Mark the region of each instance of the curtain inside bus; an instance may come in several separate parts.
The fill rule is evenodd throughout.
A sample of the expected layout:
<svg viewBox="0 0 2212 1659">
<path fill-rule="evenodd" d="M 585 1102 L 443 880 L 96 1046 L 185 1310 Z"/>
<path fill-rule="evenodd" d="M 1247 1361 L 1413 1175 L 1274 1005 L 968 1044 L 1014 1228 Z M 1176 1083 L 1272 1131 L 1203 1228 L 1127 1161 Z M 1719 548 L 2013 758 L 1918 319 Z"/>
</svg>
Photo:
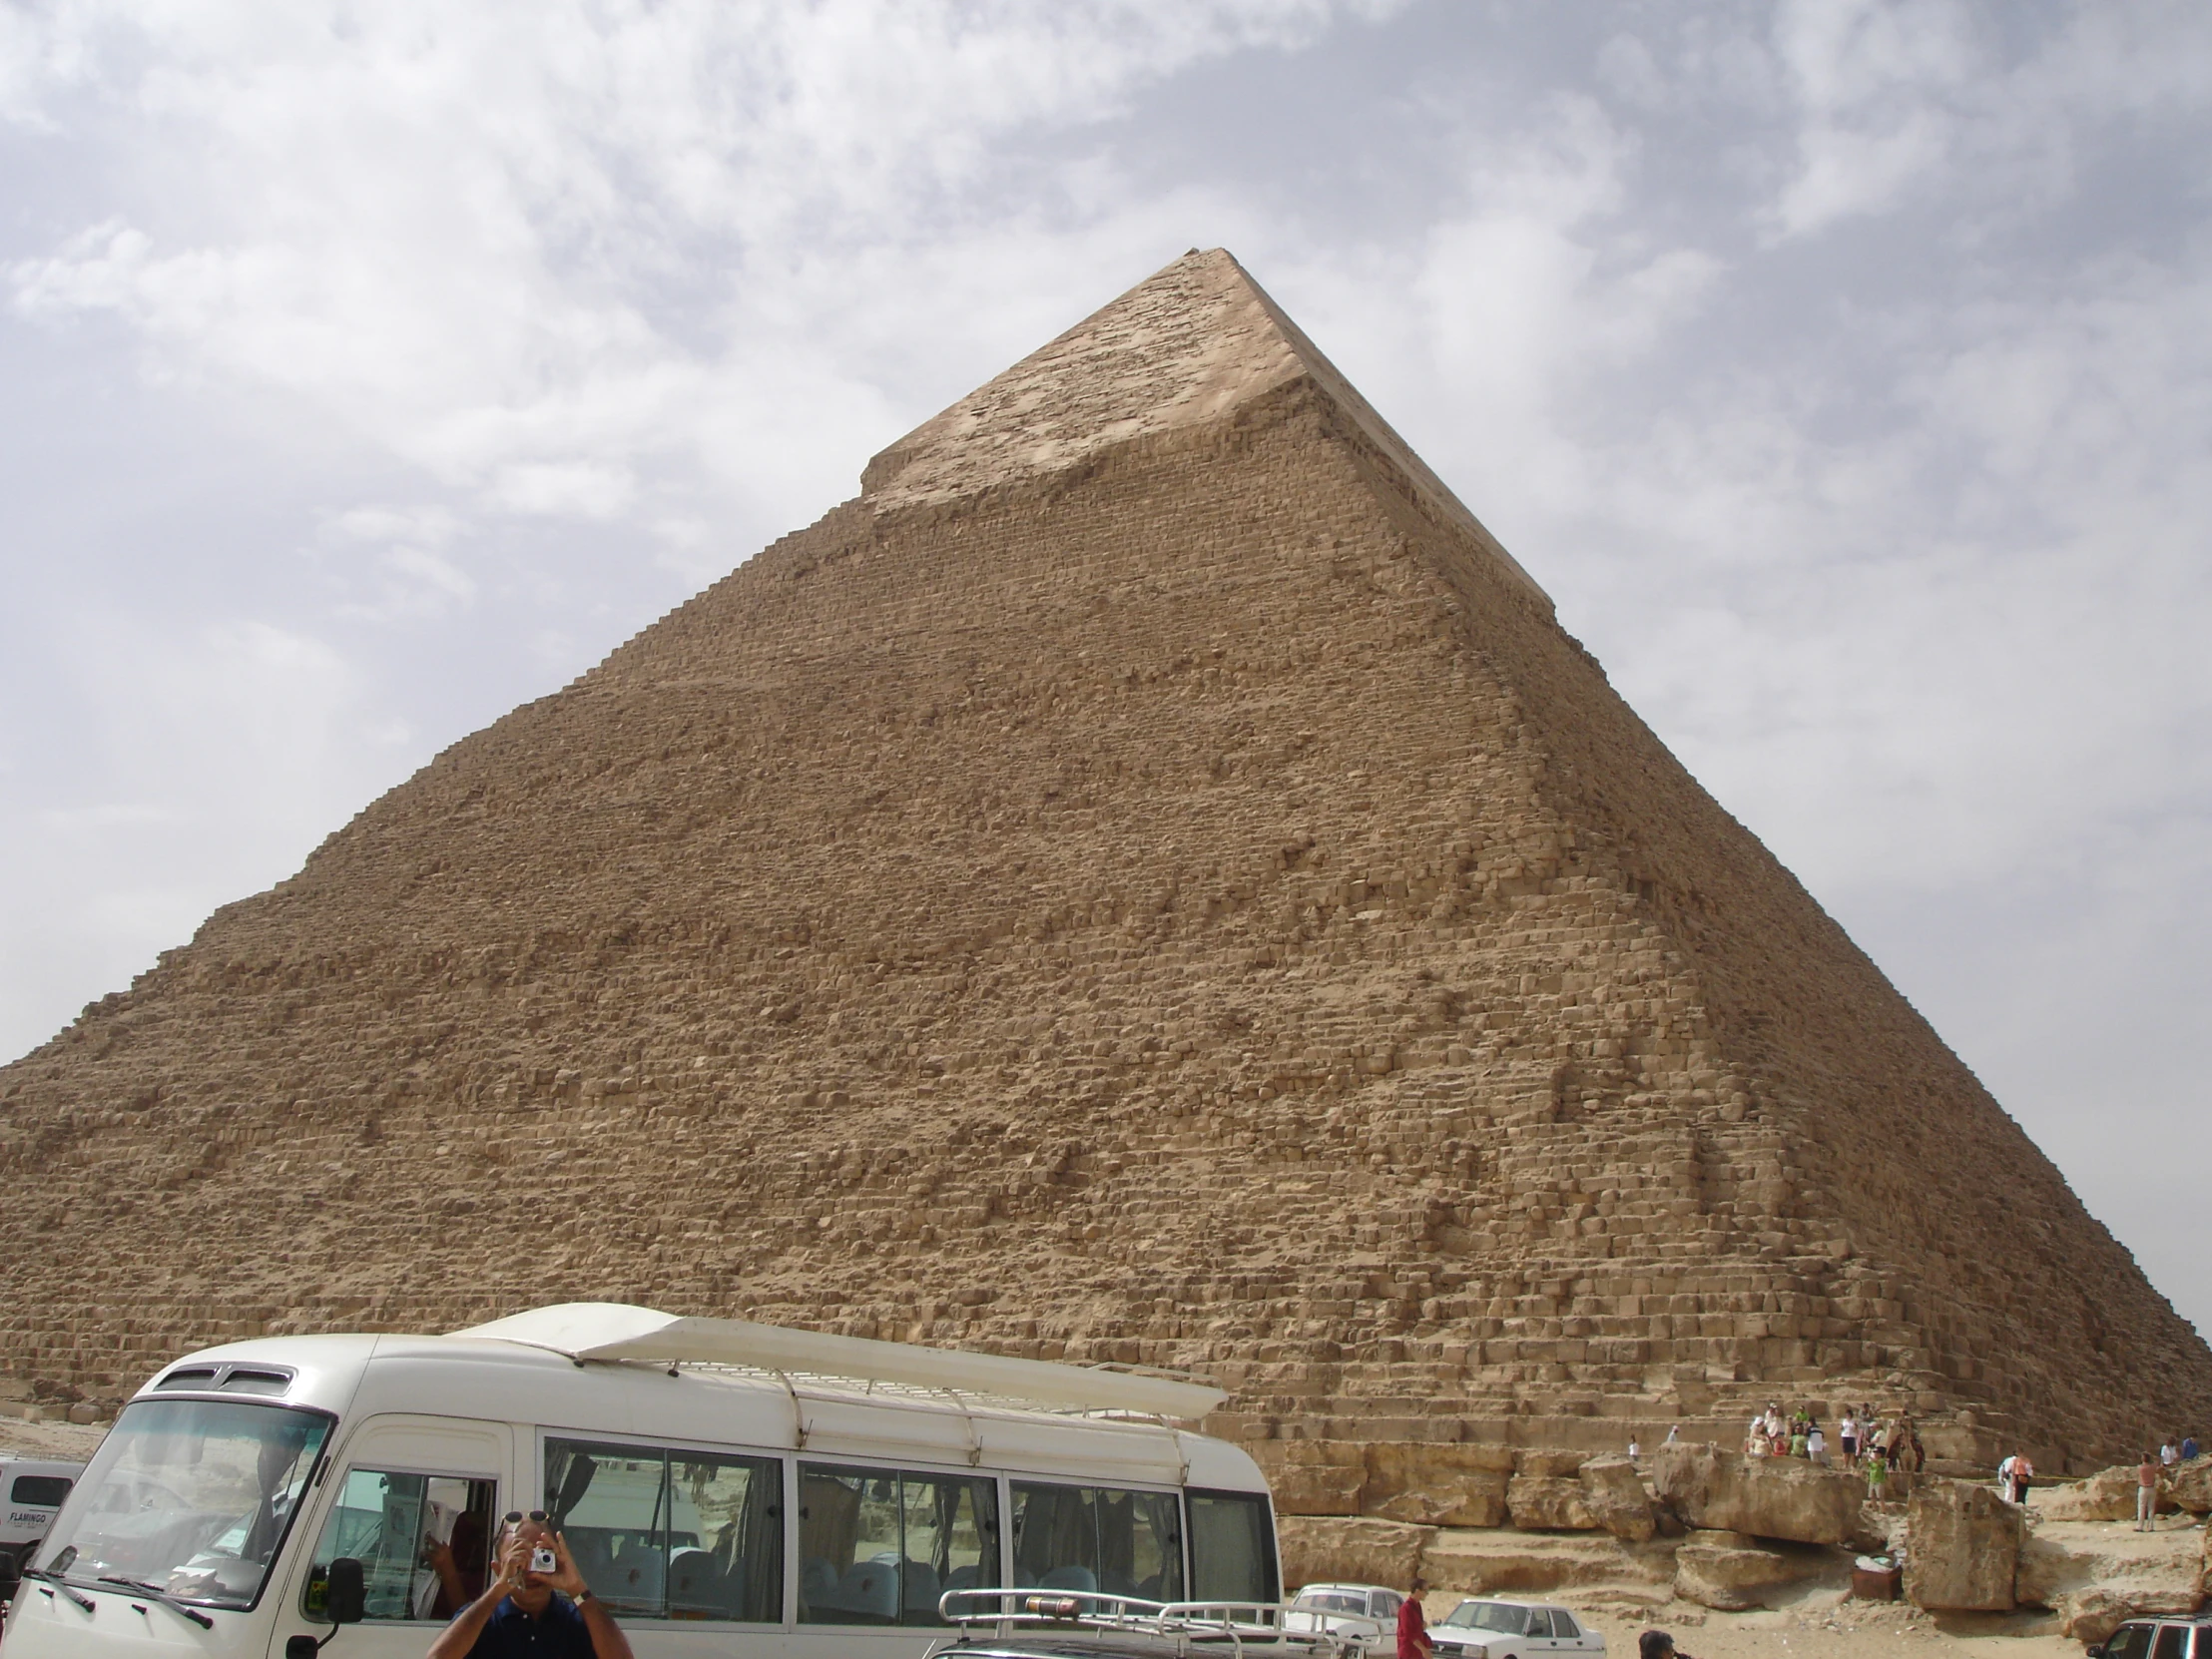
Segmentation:
<svg viewBox="0 0 2212 1659">
<path fill-rule="evenodd" d="M 1183 1570 L 1178 1497 L 1173 1493 L 1015 1480 L 1011 1485 L 1015 1586 L 1102 1593 L 1168 1603 L 1183 1599 Z"/>
<path fill-rule="evenodd" d="M 548 1437 L 544 1445 L 547 1507 L 593 1593 L 622 1617 L 773 1623 L 782 1622 L 781 1466 L 777 1459 Z"/>
<path fill-rule="evenodd" d="M 1187 1493 L 1191 1512 L 1193 1600 L 1273 1604 L 1280 1599 L 1271 1507 L 1265 1494 L 1192 1489 Z"/>
</svg>

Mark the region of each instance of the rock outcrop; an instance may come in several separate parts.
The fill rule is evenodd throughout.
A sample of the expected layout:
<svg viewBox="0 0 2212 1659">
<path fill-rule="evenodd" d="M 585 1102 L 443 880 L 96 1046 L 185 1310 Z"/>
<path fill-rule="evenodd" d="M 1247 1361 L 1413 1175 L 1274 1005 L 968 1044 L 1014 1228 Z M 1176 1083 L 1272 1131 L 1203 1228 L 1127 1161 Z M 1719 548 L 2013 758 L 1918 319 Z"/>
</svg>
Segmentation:
<svg viewBox="0 0 2212 1659">
<path fill-rule="evenodd" d="M 1657 1494 L 1692 1527 L 1811 1543 L 1844 1544 L 1860 1534 L 1863 1488 L 1851 1474 L 1790 1458 L 1751 1458 L 1709 1446 L 1678 1444 L 1661 1447 L 1651 1460 Z"/>
<path fill-rule="evenodd" d="M 1983 1087 L 1785 868 L 1664 750 L 1506 551 L 1226 253 L 1180 259 L 869 460 L 858 496 L 757 555 L 572 683 L 454 746 L 334 832 L 290 879 L 221 911 L 139 980 L 0 1073 L 0 1166 L 22 1198 L 0 1212 L 0 1367 L 112 1399 L 180 1349 L 251 1333 L 452 1329 L 549 1301 L 605 1299 L 1040 1357 L 1210 1370 L 1233 1391 L 1214 1427 L 1249 1441 L 1622 1443 L 1628 1424 L 1734 1417 L 1782 1393 L 1914 1410 L 1933 1447 L 1965 1460 L 2020 1442 L 2048 1469 L 2124 1455 L 2140 1421 L 2212 1421 L 2212 1357 Z M 1355 1507 L 1371 1476 L 1360 1454 L 1292 1466 L 1285 1506 Z M 559 1235 L 526 1258 L 490 1246 L 543 1228 Z"/>
</svg>

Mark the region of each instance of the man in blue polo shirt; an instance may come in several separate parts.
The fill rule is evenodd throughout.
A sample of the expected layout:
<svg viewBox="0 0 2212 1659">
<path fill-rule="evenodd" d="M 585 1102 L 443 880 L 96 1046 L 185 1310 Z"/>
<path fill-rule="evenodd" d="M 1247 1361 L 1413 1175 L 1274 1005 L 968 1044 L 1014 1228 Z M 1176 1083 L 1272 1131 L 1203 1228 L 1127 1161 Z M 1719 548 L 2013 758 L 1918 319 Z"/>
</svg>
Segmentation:
<svg viewBox="0 0 2212 1659">
<path fill-rule="evenodd" d="M 431 1645 L 426 1659 L 634 1659 L 627 1639 L 581 1576 L 563 1540 L 540 1510 L 526 1516 L 513 1512 L 504 1519 L 495 1544 L 500 1571 L 482 1595 L 465 1607 Z M 554 1571 L 543 1574 L 529 1570 L 534 1549 L 549 1548 L 555 1556 Z"/>
</svg>

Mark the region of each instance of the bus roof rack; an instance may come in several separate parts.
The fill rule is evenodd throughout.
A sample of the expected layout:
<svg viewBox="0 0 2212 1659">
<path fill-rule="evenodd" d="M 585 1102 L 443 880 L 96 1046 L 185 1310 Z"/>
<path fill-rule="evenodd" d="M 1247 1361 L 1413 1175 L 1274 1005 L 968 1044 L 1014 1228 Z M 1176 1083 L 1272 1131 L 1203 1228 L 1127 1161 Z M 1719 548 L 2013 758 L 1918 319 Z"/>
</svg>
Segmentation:
<svg viewBox="0 0 2212 1659">
<path fill-rule="evenodd" d="M 1347 1652 L 1346 1641 L 1329 1631 L 1290 1631 L 1281 1603 L 1230 1601 L 1159 1601 L 1094 1591 L 988 1587 L 945 1591 L 938 1600 L 939 1617 L 959 1628 L 958 1637 L 931 1650 L 933 1659 L 945 1659 L 978 1640 L 985 1626 L 1001 1641 L 1024 1634 L 1133 1635 L 1166 1640 L 1175 1653 L 1300 1655 L 1302 1659 L 1332 1659 Z"/>
<path fill-rule="evenodd" d="M 1225 1390 L 1199 1380 L 898 1344 L 726 1319 L 677 1316 L 629 1304 L 572 1303 L 539 1308 L 453 1333 L 456 1338 L 505 1341 L 558 1353 L 576 1361 L 621 1361 L 732 1366 L 760 1372 L 852 1380 L 1091 1411 L 1118 1411 L 1185 1419 L 1200 1418 L 1227 1399 Z"/>
</svg>

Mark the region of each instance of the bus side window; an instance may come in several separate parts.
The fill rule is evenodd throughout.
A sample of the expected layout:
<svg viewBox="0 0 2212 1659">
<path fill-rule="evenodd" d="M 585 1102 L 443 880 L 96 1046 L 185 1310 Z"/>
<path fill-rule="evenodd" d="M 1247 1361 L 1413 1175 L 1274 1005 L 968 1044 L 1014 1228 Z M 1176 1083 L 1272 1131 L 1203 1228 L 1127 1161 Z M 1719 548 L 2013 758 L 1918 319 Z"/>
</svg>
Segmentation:
<svg viewBox="0 0 2212 1659">
<path fill-rule="evenodd" d="M 488 1548 L 495 1498 L 493 1481 L 357 1467 L 347 1470 L 312 1557 L 301 1606 L 309 1618 L 320 1619 L 329 1562 L 346 1556 L 362 1562 L 366 1592 L 364 1618 L 378 1621 L 447 1620 L 483 1592 L 487 1582 Z"/>
<path fill-rule="evenodd" d="M 1271 1510 L 1265 1494 L 1191 1490 L 1187 1493 L 1190 1504 L 1194 1600 L 1272 1604 L 1279 1599 Z"/>
<path fill-rule="evenodd" d="M 995 1480 L 985 1477 L 803 1463 L 800 1472 L 802 1498 L 800 1623 L 940 1626 L 939 1600 L 945 1591 L 994 1586 L 998 1578 Z"/>
<path fill-rule="evenodd" d="M 545 1443 L 547 1506 L 588 1586 L 614 1612 L 624 1617 L 766 1623 L 781 1622 L 783 1560 L 781 1462 L 773 1458 L 548 1437 Z"/>
<path fill-rule="evenodd" d="M 1012 1483 L 1015 1586 L 1102 1593 L 1164 1603 L 1184 1599 L 1179 1501 L 1174 1493 L 1025 1481 Z"/>
</svg>

